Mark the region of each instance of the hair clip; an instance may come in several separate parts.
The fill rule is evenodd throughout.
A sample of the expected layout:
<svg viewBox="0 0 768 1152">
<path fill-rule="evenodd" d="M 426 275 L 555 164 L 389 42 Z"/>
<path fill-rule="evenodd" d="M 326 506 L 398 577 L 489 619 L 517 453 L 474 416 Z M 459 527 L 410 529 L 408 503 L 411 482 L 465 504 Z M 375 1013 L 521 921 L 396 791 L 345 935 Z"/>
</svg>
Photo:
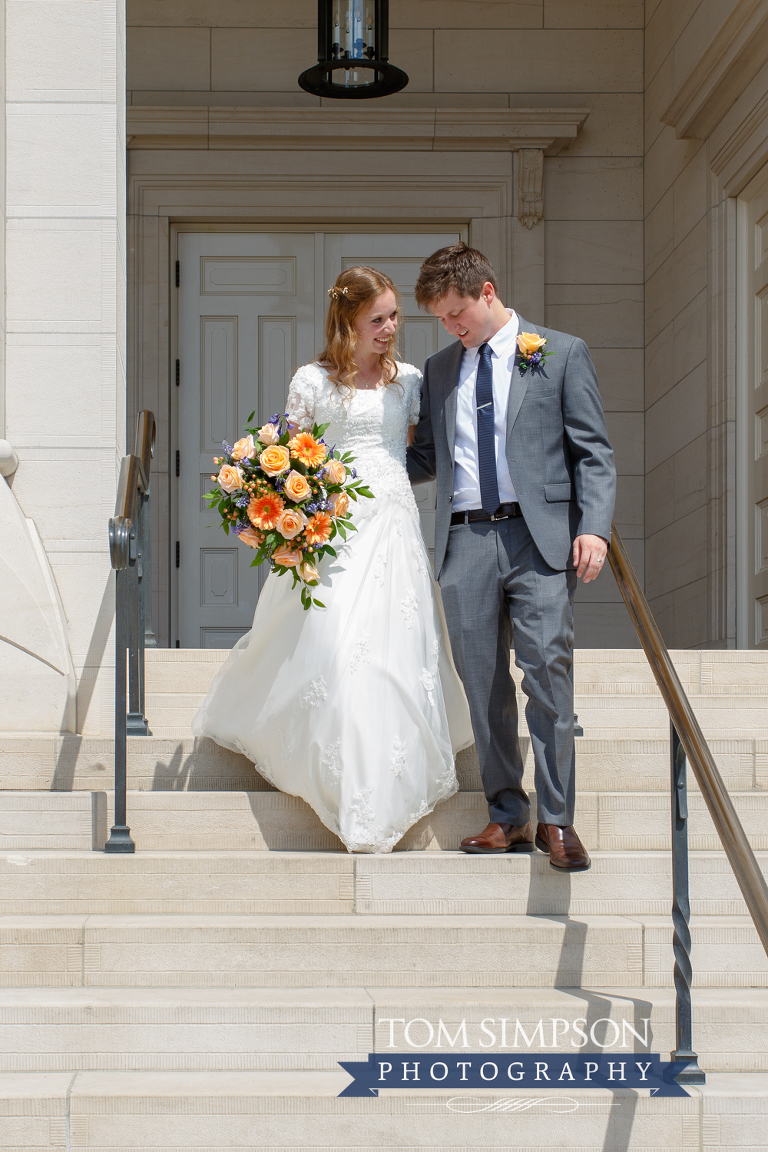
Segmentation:
<svg viewBox="0 0 768 1152">
<path fill-rule="evenodd" d="M 329 295 L 333 300 L 336 300 L 342 295 L 346 297 L 348 296 L 348 286 L 346 286 L 342 289 L 337 288 L 336 286 L 333 286 L 327 290 Z"/>
</svg>

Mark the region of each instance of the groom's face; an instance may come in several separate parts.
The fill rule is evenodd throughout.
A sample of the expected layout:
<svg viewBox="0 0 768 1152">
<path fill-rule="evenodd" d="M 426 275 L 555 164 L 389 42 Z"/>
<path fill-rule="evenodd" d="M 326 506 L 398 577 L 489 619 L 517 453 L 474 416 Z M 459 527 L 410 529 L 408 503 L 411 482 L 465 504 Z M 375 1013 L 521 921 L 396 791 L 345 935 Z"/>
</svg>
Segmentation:
<svg viewBox="0 0 768 1152">
<path fill-rule="evenodd" d="M 498 327 L 492 309 L 495 298 L 495 292 L 491 283 L 486 283 L 478 299 L 459 296 L 453 289 L 440 300 L 429 303 L 429 309 L 451 335 L 457 337 L 466 348 L 475 348 L 491 337 Z"/>
</svg>

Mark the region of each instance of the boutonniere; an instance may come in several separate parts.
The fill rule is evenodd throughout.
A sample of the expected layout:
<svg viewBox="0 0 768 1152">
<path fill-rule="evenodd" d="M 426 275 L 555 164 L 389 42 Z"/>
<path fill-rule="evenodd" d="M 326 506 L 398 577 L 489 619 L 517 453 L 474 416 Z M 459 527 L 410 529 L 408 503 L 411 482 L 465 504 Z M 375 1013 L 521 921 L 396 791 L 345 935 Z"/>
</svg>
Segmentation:
<svg viewBox="0 0 768 1152">
<path fill-rule="evenodd" d="M 540 369 L 545 358 L 554 354 L 544 350 L 548 340 L 533 333 L 521 332 L 516 339 L 520 355 L 519 371 L 523 376 L 530 367 L 531 370 Z"/>
</svg>

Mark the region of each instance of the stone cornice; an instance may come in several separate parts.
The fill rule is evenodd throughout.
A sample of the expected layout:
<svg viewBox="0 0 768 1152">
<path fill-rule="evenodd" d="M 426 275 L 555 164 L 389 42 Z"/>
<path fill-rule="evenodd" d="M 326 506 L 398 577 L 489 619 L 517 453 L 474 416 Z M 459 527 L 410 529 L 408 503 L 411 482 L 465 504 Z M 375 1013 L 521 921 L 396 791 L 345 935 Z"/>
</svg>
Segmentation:
<svg viewBox="0 0 768 1152">
<path fill-rule="evenodd" d="M 237 107 L 127 107 L 127 136 L 130 149 L 202 149 L 339 150 L 359 149 L 433 151 L 507 151 L 528 148 L 540 149 L 547 155 L 556 155 L 572 144 L 590 112 L 589 108 L 431 109 L 332 108 L 326 107 L 300 109 Z"/>
<path fill-rule="evenodd" d="M 688 137 L 706 139 L 729 108 L 768 60 L 768 6 L 764 0 L 740 0 L 703 55 L 681 85 L 674 99 L 660 119 L 673 127 L 678 138 Z"/>
</svg>

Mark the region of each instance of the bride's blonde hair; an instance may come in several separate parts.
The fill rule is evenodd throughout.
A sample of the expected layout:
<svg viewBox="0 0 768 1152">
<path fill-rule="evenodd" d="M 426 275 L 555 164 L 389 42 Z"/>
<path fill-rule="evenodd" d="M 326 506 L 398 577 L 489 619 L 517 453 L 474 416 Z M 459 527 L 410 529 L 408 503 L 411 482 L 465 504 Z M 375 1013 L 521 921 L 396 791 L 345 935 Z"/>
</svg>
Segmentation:
<svg viewBox="0 0 768 1152">
<path fill-rule="evenodd" d="M 401 314 L 400 297 L 392 279 L 371 266 L 354 266 L 340 273 L 335 283 L 328 291 L 330 301 L 325 323 L 326 344 L 317 359 L 327 370 L 329 379 L 349 398 L 354 393 L 359 370 L 353 358 L 358 337 L 355 328 L 355 321 L 359 314 L 388 289 L 394 292 L 399 320 Z M 386 384 L 392 382 L 397 374 L 395 355 L 396 334 L 393 334 L 384 352 L 380 354 L 379 359 Z"/>
</svg>

